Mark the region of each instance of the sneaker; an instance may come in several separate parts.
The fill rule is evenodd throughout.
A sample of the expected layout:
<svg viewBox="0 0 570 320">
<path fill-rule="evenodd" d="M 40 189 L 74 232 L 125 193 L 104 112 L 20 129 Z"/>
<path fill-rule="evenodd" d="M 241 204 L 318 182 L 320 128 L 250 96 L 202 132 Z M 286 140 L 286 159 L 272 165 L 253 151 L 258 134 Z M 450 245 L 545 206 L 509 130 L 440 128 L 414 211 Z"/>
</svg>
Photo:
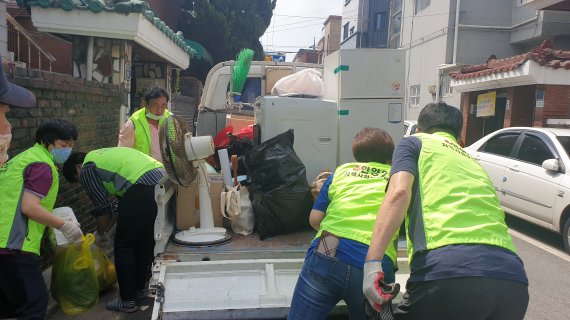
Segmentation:
<svg viewBox="0 0 570 320">
<path fill-rule="evenodd" d="M 138 309 L 137 305 L 136 305 L 135 301 L 123 301 L 119 298 L 117 298 L 107 303 L 106 308 L 109 310 L 119 312 L 132 313 L 137 311 Z"/>
</svg>

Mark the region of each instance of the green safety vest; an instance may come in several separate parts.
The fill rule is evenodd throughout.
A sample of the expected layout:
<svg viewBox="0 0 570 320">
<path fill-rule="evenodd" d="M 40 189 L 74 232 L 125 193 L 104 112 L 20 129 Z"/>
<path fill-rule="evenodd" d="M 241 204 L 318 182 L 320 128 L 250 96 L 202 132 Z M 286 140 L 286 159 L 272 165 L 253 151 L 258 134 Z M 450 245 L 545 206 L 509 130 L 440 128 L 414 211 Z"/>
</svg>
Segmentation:
<svg viewBox="0 0 570 320">
<path fill-rule="evenodd" d="M 483 168 L 467 153 L 460 147 L 452 135 L 442 132 L 431 134 L 420 133 L 413 135 L 421 140 L 422 146 L 418 161 L 419 178 L 417 194 L 413 196 L 406 219 L 406 225 L 408 240 L 408 254 L 410 264 L 415 253 L 455 244 L 482 244 L 498 246 L 515 252 L 515 249 L 504 220 L 504 214 L 492 183 Z"/>
<path fill-rule="evenodd" d="M 88 153 L 85 158 L 83 164 L 91 163 L 95 164 L 97 173 L 104 187 L 111 195 L 122 196 L 132 185 L 136 183 L 141 176 L 147 172 L 159 168 L 164 168 L 163 164 L 149 156 L 135 149 L 124 147 L 114 147 L 95 150 Z"/>
<path fill-rule="evenodd" d="M 146 108 L 142 108 L 132 114 L 129 119 L 133 122 L 134 128 L 134 132 L 135 136 L 133 148 L 142 152 L 150 156 L 150 130 L 148 122 L 146 115 Z M 163 117 L 159 121 L 159 128 L 166 118 L 172 114 L 166 109 Z"/>
<path fill-rule="evenodd" d="M 35 145 L 13 158 L 0 168 L 0 248 L 5 248 L 40 254 L 40 250 L 41 240 L 46 226 L 27 218 L 21 211 L 21 206 L 24 193 L 24 172 L 29 165 L 36 163 L 44 163 L 49 165 L 52 171 L 53 180 L 47 195 L 40 201 L 40 205 L 48 211 L 52 212 L 56 199 L 59 186 L 59 176 L 53 161 L 53 156 L 49 153 L 45 147 L 39 144 Z"/>
<path fill-rule="evenodd" d="M 367 163 L 349 163 L 339 166 L 335 171 L 332 182 L 329 187 L 328 196 L 330 202 L 327 208 L 325 217 L 321 222 L 317 237 L 325 230 L 343 238 L 350 239 L 370 246 L 371 239 L 378 210 L 384 198 L 390 170 L 390 166 L 385 164 L 371 162 Z M 397 254 L 397 232 L 393 238 L 393 244 L 387 248 L 386 253 L 395 265 Z"/>
</svg>

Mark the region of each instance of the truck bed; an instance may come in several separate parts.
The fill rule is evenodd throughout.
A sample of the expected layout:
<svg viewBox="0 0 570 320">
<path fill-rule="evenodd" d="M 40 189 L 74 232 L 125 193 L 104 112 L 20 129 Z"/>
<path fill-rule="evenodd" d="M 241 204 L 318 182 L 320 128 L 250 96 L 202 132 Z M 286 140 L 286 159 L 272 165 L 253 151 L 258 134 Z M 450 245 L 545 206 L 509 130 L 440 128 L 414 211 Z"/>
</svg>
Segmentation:
<svg viewBox="0 0 570 320">
<path fill-rule="evenodd" d="M 204 261 L 247 259 L 304 259 L 305 255 L 316 232 L 312 229 L 291 234 L 275 236 L 261 241 L 257 234 L 243 235 L 232 233 L 232 238 L 230 242 L 221 245 L 205 247 L 191 247 L 178 245 L 171 242 L 167 244 L 165 251 L 157 257 L 181 262 Z"/>
<path fill-rule="evenodd" d="M 289 309 L 293 292 L 308 248 L 316 232 L 312 230 L 277 236 L 261 241 L 257 234 L 245 236 L 232 233 L 232 240 L 224 245 L 204 247 L 189 247 L 176 245 L 168 241 L 174 231 L 175 217 L 171 200 L 174 189 L 170 183 L 166 182 L 156 186 L 155 195 L 159 210 L 155 226 L 155 257 L 150 284 L 151 291 L 156 295 L 151 320 L 169 319 L 285 319 Z M 396 280 L 403 288 L 409 273 L 406 258 L 399 258 L 400 271 L 396 274 Z M 332 312 L 331 317 L 346 314 L 346 306 L 342 300 Z"/>
</svg>

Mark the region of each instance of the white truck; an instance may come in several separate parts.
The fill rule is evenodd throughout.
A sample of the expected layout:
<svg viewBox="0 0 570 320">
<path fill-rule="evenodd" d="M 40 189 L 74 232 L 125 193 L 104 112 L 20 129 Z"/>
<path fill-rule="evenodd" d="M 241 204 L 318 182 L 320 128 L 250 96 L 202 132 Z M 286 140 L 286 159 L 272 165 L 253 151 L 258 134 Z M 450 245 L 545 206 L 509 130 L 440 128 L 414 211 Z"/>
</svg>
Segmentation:
<svg viewBox="0 0 570 320">
<path fill-rule="evenodd" d="M 233 240 L 223 245 L 207 247 L 186 247 L 174 245 L 169 240 L 175 231 L 176 208 L 173 199 L 178 187 L 169 181 L 156 186 L 155 198 L 159 208 L 155 226 L 155 259 L 150 287 L 155 296 L 152 319 L 285 319 L 289 309 L 294 288 L 308 248 L 315 234 L 312 230 L 278 236 L 261 241 L 256 234 L 245 236 L 233 234 Z M 373 51 L 364 50 L 360 52 L 339 53 L 323 65 L 276 62 L 253 62 L 242 95 L 247 106 L 263 108 L 259 103 L 254 103 L 257 97 L 269 95 L 274 83 L 282 77 L 306 68 L 316 68 L 323 71 L 325 80 L 337 82 L 328 88 L 329 99 L 346 105 L 339 105 L 333 117 L 336 135 L 356 130 L 349 122 L 362 126 L 385 126 L 397 141 L 404 133 L 402 99 L 400 87 L 404 88 L 404 64 L 403 53 L 397 50 Z M 200 113 L 196 125 L 197 135 L 213 135 L 226 126 L 228 118 L 238 115 L 254 117 L 254 110 L 245 108 L 238 110 L 227 108 L 228 99 L 227 92 L 231 92 L 231 73 L 235 62 L 229 61 L 214 66 L 208 75 L 199 109 Z M 380 72 L 376 76 L 368 74 L 364 76 L 374 93 L 368 96 L 350 96 L 351 89 L 341 90 L 342 78 L 355 80 L 361 72 L 376 72 Z M 307 119 L 286 117 L 268 118 L 277 125 L 294 128 L 296 132 L 307 125 Z M 407 258 L 399 258 L 398 282 L 404 284 L 408 274 Z M 346 308 L 342 302 L 333 310 L 333 314 L 346 314 Z M 330 143 L 331 139 L 322 139 L 324 135 L 315 135 L 318 143 Z M 308 144 L 307 139 L 295 139 L 301 143 Z M 367 84 L 360 84 L 357 91 L 364 92 L 361 87 Z M 347 140 L 338 136 L 333 141 Z M 394 75 L 387 75 L 385 70 L 390 70 Z M 337 97 L 331 90 L 338 90 Z M 299 154 L 302 160 L 307 155 Z M 349 118 L 355 114 L 359 118 Z M 294 148 L 298 150 L 297 141 Z"/>
</svg>

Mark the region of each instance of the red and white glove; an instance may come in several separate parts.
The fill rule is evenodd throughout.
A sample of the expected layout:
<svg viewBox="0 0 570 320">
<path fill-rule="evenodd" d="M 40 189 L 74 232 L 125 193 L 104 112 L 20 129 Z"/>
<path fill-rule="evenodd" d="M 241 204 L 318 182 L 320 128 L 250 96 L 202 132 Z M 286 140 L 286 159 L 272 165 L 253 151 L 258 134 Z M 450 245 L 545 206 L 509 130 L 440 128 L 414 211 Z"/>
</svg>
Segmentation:
<svg viewBox="0 0 570 320">
<path fill-rule="evenodd" d="M 380 260 L 371 260 L 365 262 L 363 272 L 363 292 L 372 307 L 378 311 L 382 311 L 382 305 L 383 305 L 391 301 L 394 297 L 394 291 L 396 295 L 399 290 L 399 285 L 395 284 L 386 284 L 384 281 L 384 274 Z"/>
</svg>

